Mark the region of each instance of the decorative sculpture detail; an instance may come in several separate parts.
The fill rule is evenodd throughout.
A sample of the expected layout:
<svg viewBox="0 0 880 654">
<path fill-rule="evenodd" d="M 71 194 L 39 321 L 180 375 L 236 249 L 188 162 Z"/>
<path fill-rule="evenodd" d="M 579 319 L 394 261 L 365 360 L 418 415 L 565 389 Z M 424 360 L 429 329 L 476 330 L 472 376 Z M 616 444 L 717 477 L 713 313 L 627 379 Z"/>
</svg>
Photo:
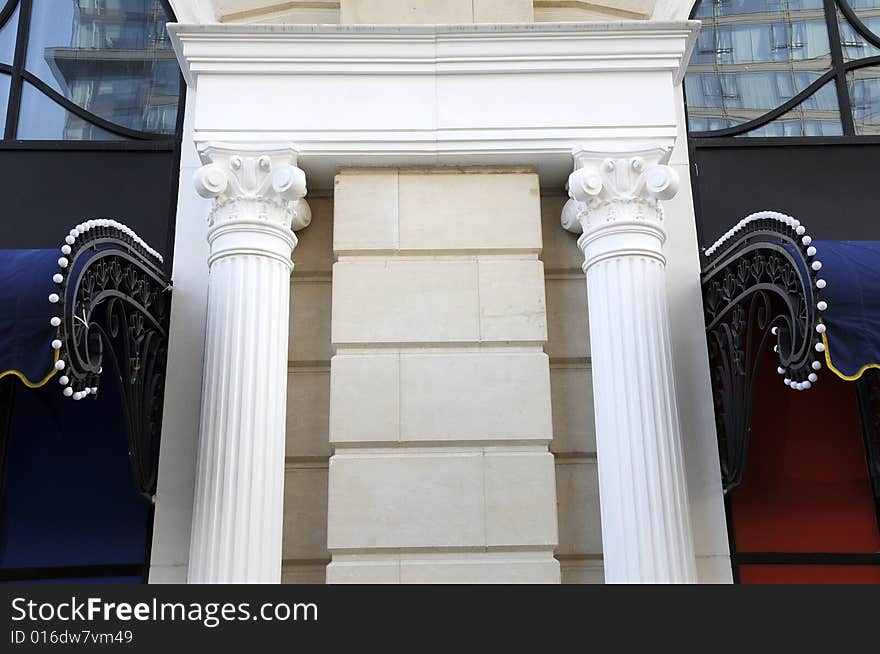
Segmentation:
<svg viewBox="0 0 880 654">
<path fill-rule="evenodd" d="M 59 306 L 59 312 L 50 321 L 59 331 L 51 346 L 59 352 L 55 365 L 64 396 L 79 400 L 98 393 L 102 376 L 110 373 L 118 385 L 127 433 L 130 457 L 136 486 L 145 497 L 152 498 L 156 488 L 166 361 L 171 287 L 162 268 L 162 258 L 125 226 L 112 220 L 95 220 L 77 225 L 66 238 L 59 264 L 61 271 L 53 277 L 60 291 L 50 295 L 49 301 Z"/>
<path fill-rule="evenodd" d="M 771 337 L 776 339 L 773 350 L 778 358 L 777 370 L 786 385 L 795 390 L 808 390 L 816 379 L 822 364 L 817 355 L 825 350 L 820 338 L 824 327 L 819 320 L 820 312 L 827 307 L 818 295 L 826 282 L 816 277 L 822 263 L 814 259 L 816 250 L 800 221 L 776 212 L 760 212 L 745 219 L 707 250 L 702 276 L 705 320 L 724 490 L 728 492 L 741 483 L 748 452 L 748 441 L 756 380 L 763 354 L 768 350 Z"/>
<path fill-rule="evenodd" d="M 201 155 L 205 164 L 195 172 L 194 181 L 197 192 L 203 197 L 216 200 L 207 220 L 211 228 L 224 221 L 235 220 L 238 215 L 256 215 L 261 220 L 276 222 L 281 226 L 297 231 L 308 226 L 312 217 L 307 202 L 303 199 L 306 194 L 306 180 L 304 172 L 296 164 L 295 150 L 288 148 L 275 148 L 254 146 L 247 150 L 241 145 L 229 145 L 210 143 L 202 148 Z"/>
<path fill-rule="evenodd" d="M 663 163 L 669 158 L 669 151 L 664 148 L 650 148 L 627 157 L 609 157 L 603 154 L 579 150 L 574 156 L 579 167 L 569 176 L 568 188 L 571 199 L 563 209 L 562 224 L 566 230 L 580 234 L 591 224 L 614 221 L 620 218 L 661 222 L 664 215 L 659 200 L 667 200 L 675 196 L 679 182 L 677 172 Z M 622 203 L 630 205 L 630 210 L 623 212 L 616 211 L 616 205 Z"/>
</svg>

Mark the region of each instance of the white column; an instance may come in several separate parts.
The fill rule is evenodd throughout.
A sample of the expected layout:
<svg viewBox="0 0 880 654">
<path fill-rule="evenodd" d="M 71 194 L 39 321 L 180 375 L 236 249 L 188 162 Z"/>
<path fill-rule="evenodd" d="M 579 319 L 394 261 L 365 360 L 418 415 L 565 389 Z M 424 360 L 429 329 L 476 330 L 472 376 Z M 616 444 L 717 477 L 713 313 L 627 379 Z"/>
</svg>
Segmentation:
<svg viewBox="0 0 880 654">
<path fill-rule="evenodd" d="M 286 394 L 290 275 L 293 267 L 291 254 L 297 240 L 292 230 L 306 227 L 311 216 L 303 197 L 306 192 L 305 175 L 296 165 L 298 152 L 290 145 L 231 145 L 211 143 L 199 147 L 204 166 L 194 174 L 198 194 L 215 200 L 209 219 L 209 281 L 205 355 L 198 463 L 188 575 L 189 583 L 255 582 L 279 583 L 281 572 Z"/>
<path fill-rule="evenodd" d="M 574 149 L 576 169 L 568 180 L 571 198 L 563 210 L 562 223 L 567 230 L 581 234 L 577 242 L 584 254 L 583 270 L 586 274 L 593 376 L 605 576 L 606 583 L 695 583 L 695 566 L 677 407 L 674 393 L 665 273 L 663 213 L 660 202 L 676 195 L 678 175 L 666 165 L 668 150 L 648 147 L 638 151 L 607 153 Z"/>
</svg>

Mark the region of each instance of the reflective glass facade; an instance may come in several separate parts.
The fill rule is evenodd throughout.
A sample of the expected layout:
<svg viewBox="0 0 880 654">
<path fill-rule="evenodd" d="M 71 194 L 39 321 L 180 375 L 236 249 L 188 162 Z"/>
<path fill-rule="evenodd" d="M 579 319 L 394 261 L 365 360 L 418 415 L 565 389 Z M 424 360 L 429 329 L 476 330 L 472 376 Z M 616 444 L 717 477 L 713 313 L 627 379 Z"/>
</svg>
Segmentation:
<svg viewBox="0 0 880 654">
<path fill-rule="evenodd" d="M 703 23 L 685 78 L 685 92 L 688 111 L 688 127 L 692 136 L 854 136 L 880 133 L 880 102 L 876 64 L 880 64 L 880 0 L 810 0 L 700 0 L 692 15 Z"/>
<path fill-rule="evenodd" d="M 103 140 L 168 138 L 175 133 L 182 82 L 174 53 L 164 24 L 173 18 L 164 0 L 8 0 L 0 13 L 0 100 L 5 116 L 5 140 Z"/>
</svg>

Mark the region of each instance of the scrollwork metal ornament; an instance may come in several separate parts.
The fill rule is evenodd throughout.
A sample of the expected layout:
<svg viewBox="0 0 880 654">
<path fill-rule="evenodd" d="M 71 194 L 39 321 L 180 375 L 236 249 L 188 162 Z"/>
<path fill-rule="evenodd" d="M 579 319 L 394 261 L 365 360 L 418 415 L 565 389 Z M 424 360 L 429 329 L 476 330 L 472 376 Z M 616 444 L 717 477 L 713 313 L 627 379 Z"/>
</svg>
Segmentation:
<svg viewBox="0 0 880 654">
<path fill-rule="evenodd" d="M 52 277 L 59 290 L 48 299 L 58 309 L 50 324 L 58 329 L 51 346 L 59 353 L 55 365 L 63 395 L 75 401 L 99 394 L 101 382 L 109 373 L 118 385 L 128 439 L 129 452 L 135 483 L 140 493 L 149 499 L 155 494 L 164 389 L 171 287 L 162 266 L 162 257 L 139 238 L 130 228 L 112 219 L 86 221 L 73 228 L 65 238 L 58 263 L 60 271 Z"/>
<path fill-rule="evenodd" d="M 816 382 L 822 365 L 818 355 L 825 350 L 820 336 L 824 329 L 819 315 L 828 305 L 818 296 L 827 283 L 816 276 L 822 265 L 816 258 L 817 251 L 805 229 L 795 218 L 777 212 L 765 211 L 747 216 L 706 251 L 702 275 L 703 302 L 724 490 L 729 491 L 741 484 L 748 451 L 748 440 L 756 381 L 763 355 L 771 348 L 778 361 L 777 370 L 786 385 L 795 390 L 807 390 Z"/>
</svg>

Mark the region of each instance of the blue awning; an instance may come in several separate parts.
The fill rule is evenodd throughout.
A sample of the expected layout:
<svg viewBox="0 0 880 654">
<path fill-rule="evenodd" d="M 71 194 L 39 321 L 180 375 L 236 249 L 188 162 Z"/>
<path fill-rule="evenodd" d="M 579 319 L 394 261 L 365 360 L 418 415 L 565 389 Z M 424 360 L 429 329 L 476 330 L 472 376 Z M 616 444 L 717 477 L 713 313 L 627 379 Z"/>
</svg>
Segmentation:
<svg viewBox="0 0 880 654">
<path fill-rule="evenodd" d="M 741 484 L 747 456 L 752 407 L 762 357 L 773 357 L 780 382 L 794 391 L 806 391 L 820 380 L 824 367 L 845 380 L 856 381 L 870 368 L 880 368 L 880 241 L 814 241 L 798 219 L 776 211 L 759 211 L 742 219 L 704 251 L 701 275 L 704 314 L 723 486 L 726 493 Z"/>
<path fill-rule="evenodd" d="M 821 299 L 828 305 L 822 312 L 821 322 L 827 330 L 822 334 L 827 367 L 843 379 L 856 381 L 868 368 L 880 368 L 880 241 L 814 241 L 812 245 L 816 247 L 815 259 L 823 262 L 819 275 L 827 283 L 821 291 Z"/>
<path fill-rule="evenodd" d="M 57 305 L 50 302 L 50 294 L 58 292 L 59 288 L 52 278 L 59 270 L 58 261 L 61 254 L 57 249 L 36 249 L 32 250 L 0 250 L 0 377 L 15 376 L 28 386 L 34 388 L 42 386 L 56 373 L 54 366 L 59 352 L 52 348 L 52 341 L 58 337 L 60 328 L 49 323 L 57 313 Z"/>
<path fill-rule="evenodd" d="M 128 449 L 137 488 L 147 499 L 155 493 L 163 396 L 171 288 L 162 257 L 127 226 L 112 219 L 92 219 L 79 224 L 60 238 L 58 248 L 34 250 L 0 250 L 0 376 L 5 384 L 15 379 L 32 388 L 44 387 L 50 379 L 58 381 L 50 390 L 66 400 L 97 400 L 103 377 L 114 387 L 111 392 L 123 410 Z"/>
<path fill-rule="evenodd" d="M 725 314 L 745 296 L 780 281 L 773 277 L 765 279 L 764 270 L 765 257 L 773 258 L 772 249 L 781 247 L 788 255 L 786 259 L 796 270 L 796 276 L 782 282 L 779 290 L 784 287 L 789 295 L 796 295 L 810 308 L 802 311 L 799 320 L 807 322 L 800 326 L 808 340 L 797 342 L 797 366 L 780 359 L 780 374 L 792 374 L 783 381 L 800 390 L 809 388 L 816 375 L 811 373 L 805 381 L 803 372 L 819 371 L 821 364 L 804 359 L 804 345 L 810 345 L 809 337 L 816 341 L 810 348 L 834 374 L 847 381 L 856 381 L 867 369 L 880 368 L 880 241 L 848 241 L 812 240 L 801 223 L 790 216 L 774 211 L 761 211 L 743 218 L 704 252 L 707 262 L 703 270 L 704 305 L 711 294 L 724 277 L 719 270 L 733 263 L 740 267 L 739 271 L 726 270 L 726 284 L 739 279 L 743 295 L 721 310 Z M 707 318 L 707 328 L 716 321 L 717 305 Z M 756 249 L 767 249 L 765 254 L 752 261 Z"/>
<path fill-rule="evenodd" d="M 58 249 L 0 250 L 0 378 L 14 376 L 31 388 L 41 387 L 60 371 L 59 379 L 67 396 L 79 399 L 96 392 L 101 354 L 100 346 L 93 349 L 81 339 L 94 327 L 92 309 L 113 297 L 124 298 L 134 312 L 146 317 L 165 339 L 164 319 L 152 315 L 149 304 L 170 288 L 162 270 L 163 258 L 124 224 L 108 219 L 96 219 L 79 224 L 64 237 Z"/>
</svg>

